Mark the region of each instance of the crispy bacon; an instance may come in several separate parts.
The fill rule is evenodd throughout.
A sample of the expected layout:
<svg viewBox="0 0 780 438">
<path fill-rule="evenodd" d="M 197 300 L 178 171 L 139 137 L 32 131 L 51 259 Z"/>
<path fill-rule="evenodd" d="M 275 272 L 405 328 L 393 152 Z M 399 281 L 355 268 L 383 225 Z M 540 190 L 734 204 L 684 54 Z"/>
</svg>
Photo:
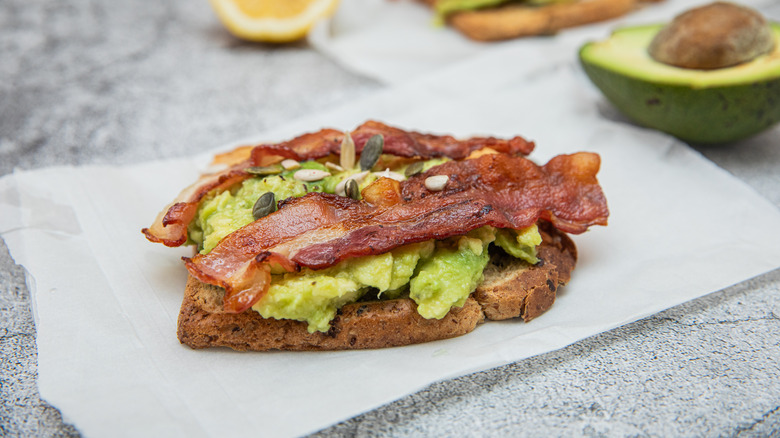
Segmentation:
<svg viewBox="0 0 780 438">
<path fill-rule="evenodd" d="M 253 148 L 248 158 L 219 173 L 203 177 L 180 193 L 177 197 L 157 218 L 151 226 L 142 230 L 148 240 L 171 246 L 180 246 L 187 241 L 187 227 L 196 214 L 199 203 L 209 192 L 221 192 L 239 184 L 251 176 L 245 169 L 251 166 L 267 166 L 288 158 L 300 161 L 322 158 L 332 154 L 339 154 L 344 133 L 333 129 L 324 129 L 314 133 L 305 134 L 288 141 L 276 144 L 262 144 Z M 368 121 L 351 133 L 358 154 L 370 137 L 376 134 L 382 134 L 385 140 L 384 153 L 404 157 L 418 157 L 422 159 L 445 157 L 460 159 L 467 157 L 471 152 L 484 148 L 490 148 L 500 152 L 512 154 L 530 154 L 535 144 L 520 137 L 504 140 L 493 138 L 473 138 L 465 140 L 458 140 L 450 136 L 439 136 L 405 131 L 374 121 Z"/>
<path fill-rule="evenodd" d="M 507 140 L 490 137 L 475 137 L 464 140 L 460 140 L 448 135 L 443 136 L 407 131 L 375 121 L 367 121 L 350 133 L 355 143 L 356 152 L 360 153 L 370 137 L 381 134 L 384 139 L 384 153 L 402 157 L 427 159 L 445 157 L 456 159 L 463 159 L 476 150 L 488 148 L 504 153 L 514 155 L 518 154 L 527 155 L 533 151 L 534 143 L 517 136 Z M 306 134 L 289 141 L 275 145 L 256 147 L 252 154 L 255 159 L 261 155 L 272 154 L 284 149 L 296 151 L 297 155 L 289 157 L 301 160 L 307 160 L 321 158 L 331 154 L 339 154 L 344 133 L 331 129 L 324 129 L 315 133 Z"/>
<path fill-rule="evenodd" d="M 183 245 L 187 239 L 187 227 L 195 216 L 200 201 L 211 191 L 224 191 L 244 181 L 249 176 L 244 169 L 249 166 L 249 162 L 242 162 L 218 173 L 202 176 L 198 181 L 181 192 L 174 202 L 165 208 L 158 216 L 150 227 L 141 229 L 147 239 L 156 243 L 162 243 L 167 246 L 172 247 Z"/>
<path fill-rule="evenodd" d="M 485 148 L 490 148 L 499 152 L 515 155 L 519 154 L 528 155 L 534 150 L 534 143 L 517 136 L 507 140 L 490 137 L 476 137 L 460 140 L 448 135 L 443 136 L 406 131 L 375 121 L 367 121 L 350 133 L 355 145 L 356 152 L 360 153 L 370 137 L 382 134 L 384 141 L 384 153 L 402 157 L 427 159 L 445 157 L 456 159 L 463 159 L 473 152 Z M 308 160 L 321 158 L 331 154 L 339 154 L 344 133 L 331 129 L 324 129 L 317 132 L 302 135 L 289 141 L 273 145 L 260 145 L 252 150 L 252 159 L 256 162 L 260 162 L 264 156 L 278 155 L 299 160 Z"/>
<path fill-rule="evenodd" d="M 598 155 L 590 153 L 557 156 L 541 168 L 525 158 L 493 153 L 469 160 L 448 162 L 400 183 L 401 201 L 384 207 L 334 195 L 314 193 L 284 201 L 278 211 L 227 236 L 210 253 L 184 259 L 189 272 L 201 281 L 226 288 L 224 308 L 232 312 L 242 312 L 259 300 L 268 289 L 268 281 L 257 282 L 258 277 L 267 278 L 271 263 L 281 264 L 286 270 L 295 270 L 302 266 L 321 270 L 348 258 L 383 253 L 406 244 L 461 235 L 483 226 L 522 229 L 543 218 L 565 232 L 582 233 L 591 225 L 606 225 L 608 214 L 606 201 L 596 178 L 600 163 Z M 433 192 L 425 188 L 424 180 L 431 175 L 447 175 L 449 180 L 443 191 Z"/>
<path fill-rule="evenodd" d="M 508 140 L 499 139 L 492 137 L 476 137 L 464 140 L 458 140 L 451 136 L 442 136 L 405 131 L 397 128 L 391 127 L 376 121 L 367 121 L 351 134 L 359 152 L 371 136 L 381 134 L 384 138 L 384 152 L 390 154 L 405 157 L 415 157 L 428 158 L 448 157 L 454 159 L 461 159 L 465 158 L 475 151 L 484 148 L 490 148 L 503 153 L 514 155 L 528 155 L 534 150 L 534 143 L 519 137 L 515 137 Z"/>
</svg>

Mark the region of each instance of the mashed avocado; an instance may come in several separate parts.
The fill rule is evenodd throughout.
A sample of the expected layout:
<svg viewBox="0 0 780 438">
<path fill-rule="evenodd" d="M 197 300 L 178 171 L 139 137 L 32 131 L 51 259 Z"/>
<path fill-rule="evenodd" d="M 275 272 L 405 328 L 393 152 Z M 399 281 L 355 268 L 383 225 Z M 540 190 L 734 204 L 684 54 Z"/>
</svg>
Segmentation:
<svg viewBox="0 0 780 438">
<path fill-rule="evenodd" d="M 536 255 L 536 247 L 542 243 L 542 238 L 538 231 L 537 225 L 534 225 L 523 230 L 501 229 L 496 229 L 495 244 L 502 248 L 507 253 L 512 256 L 526 261 L 531 264 L 535 264 L 539 261 Z"/>
<path fill-rule="evenodd" d="M 483 227 L 462 236 L 441 241 L 430 241 L 403 246 L 388 253 L 346 260 L 332 267 L 316 271 L 304 268 L 301 272 L 274 275 L 268 293 L 252 307 L 265 318 L 290 319 L 308 322 L 308 331 L 328 331 L 330 322 L 341 306 L 358 300 L 369 292 L 381 298 L 396 298 L 407 293 L 418 305 L 418 312 L 425 318 L 443 318 L 453 306 L 462 306 L 469 295 L 482 280 L 482 273 L 489 260 L 488 247 L 492 242 L 513 256 L 536 264 L 536 246 L 542 241 L 538 228 L 534 225 L 521 231 Z M 331 171 L 333 175 L 319 181 L 304 183 L 293 178 L 294 171 L 287 171 L 275 176 L 249 178 L 238 188 L 210 197 L 202 203 L 189 229 L 189 237 L 192 243 L 197 244 L 201 253 L 208 253 L 225 236 L 253 221 L 252 208 L 256 200 L 263 194 L 270 191 L 274 193 L 277 201 L 292 197 L 302 196 L 311 191 L 333 192 L 337 184 L 346 176 L 360 172 L 353 168 L 336 173 L 317 162 L 302 163 L 302 167 Z M 369 174 L 361 184 L 361 189 L 378 177 Z M 408 162 L 389 169 L 402 174 Z M 425 163 L 424 169 L 440 164 L 443 160 L 433 160 Z"/>
<path fill-rule="evenodd" d="M 307 321 L 310 332 L 328 330 L 330 321 L 334 318 L 338 309 L 345 304 L 356 301 L 372 288 L 376 289 L 380 295 L 384 293 L 390 296 L 397 296 L 399 290 L 408 283 L 414 272 L 419 260 L 429 258 L 434 248 L 433 242 L 423 242 L 398 248 L 389 253 L 346 260 L 333 267 L 317 271 L 306 269 L 299 273 L 291 273 L 275 276 L 268 292 L 253 308 L 266 318 L 289 319 Z"/>
<path fill-rule="evenodd" d="M 252 208 L 258 197 L 267 192 L 274 192 L 277 200 L 306 195 L 306 189 L 302 183 L 291 178 L 285 178 L 281 176 L 272 176 L 264 178 L 251 178 L 247 180 L 235 191 L 225 191 L 203 202 L 188 230 L 188 235 L 191 241 L 198 243 L 200 252 L 207 253 L 225 237 L 232 232 L 254 221 L 252 213 Z"/>
<path fill-rule="evenodd" d="M 466 299 L 482 280 L 482 273 L 489 260 L 487 247 L 495 238 L 494 229 L 490 227 L 484 227 L 473 231 L 462 237 L 439 242 L 433 256 L 420 263 L 418 274 L 410 282 L 410 290 L 409 295 L 418 305 L 418 313 L 425 318 L 429 319 L 433 318 L 440 319 L 446 315 L 453 306 L 461 307 Z"/>
</svg>

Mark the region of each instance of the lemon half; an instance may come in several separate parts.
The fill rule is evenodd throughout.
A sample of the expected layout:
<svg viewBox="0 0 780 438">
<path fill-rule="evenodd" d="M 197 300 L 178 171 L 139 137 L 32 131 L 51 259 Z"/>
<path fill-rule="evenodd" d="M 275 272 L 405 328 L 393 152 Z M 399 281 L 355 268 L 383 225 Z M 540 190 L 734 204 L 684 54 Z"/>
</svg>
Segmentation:
<svg viewBox="0 0 780 438">
<path fill-rule="evenodd" d="M 278 42 L 289 42 L 303 38 L 318 20 L 332 15 L 338 6 L 339 0 L 209 0 L 220 19 L 230 32 L 240 38 L 253 41 Z"/>
</svg>

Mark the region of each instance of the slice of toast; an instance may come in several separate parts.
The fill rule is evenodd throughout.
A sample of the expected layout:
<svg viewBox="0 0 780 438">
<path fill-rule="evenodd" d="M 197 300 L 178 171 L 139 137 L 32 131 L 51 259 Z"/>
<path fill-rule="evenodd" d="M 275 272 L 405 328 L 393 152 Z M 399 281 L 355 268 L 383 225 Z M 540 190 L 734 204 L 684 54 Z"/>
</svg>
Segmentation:
<svg viewBox="0 0 780 438">
<path fill-rule="evenodd" d="M 541 314 L 553 304 L 557 288 L 567 282 L 576 262 L 576 249 L 569 237 L 547 225 L 539 224 L 543 242 L 538 250 L 539 263 L 535 265 L 513 258 L 498 250 L 491 256 L 491 261 L 484 273 L 484 281 L 460 308 L 454 308 L 440 320 L 423 318 L 417 313 L 415 302 L 409 298 L 375 301 L 361 301 L 343 306 L 326 333 L 319 332 L 309 333 L 305 322 L 268 318 L 264 318 L 252 310 L 237 314 L 223 312 L 222 304 L 223 290 L 189 277 L 178 322 L 178 339 L 184 344 L 196 349 L 219 346 L 229 347 L 236 350 L 327 350 L 368 349 L 407 345 L 460 336 L 471 331 L 486 318 L 496 320 L 520 317 L 527 321 Z"/>
<path fill-rule="evenodd" d="M 621 16 L 637 8 L 639 0 L 575 0 L 575 1 L 542 5 L 507 4 L 497 7 L 452 13 L 447 18 L 447 22 L 469 38 L 480 41 L 495 41 L 527 36 L 554 34 L 563 29 L 606 20 Z M 431 6 L 435 6 L 436 0 L 421 0 Z"/>
<path fill-rule="evenodd" d="M 490 262 L 483 273 L 484 279 L 472 295 L 480 305 L 486 318 L 490 320 L 501 320 L 519 317 L 527 322 L 543 313 L 553 305 L 558 287 L 567 283 L 576 264 L 577 254 L 575 245 L 567 235 L 556 230 L 548 224 L 540 224 L 539 228 L 543 241 L 537 251 L 538 263 L 532 266 L 525 261 L 508 256 L 500 251 L 493 252 Z"/>
</svg>

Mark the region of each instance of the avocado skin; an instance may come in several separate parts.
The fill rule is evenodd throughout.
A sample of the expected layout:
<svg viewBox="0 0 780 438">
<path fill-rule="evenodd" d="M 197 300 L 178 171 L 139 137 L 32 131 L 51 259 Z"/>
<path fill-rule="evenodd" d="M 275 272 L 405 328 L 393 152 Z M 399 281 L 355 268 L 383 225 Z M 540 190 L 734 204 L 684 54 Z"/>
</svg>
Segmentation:
<svg viewBox="0 0 780 438">
<path fill-rule="evenodd" d="M 636 123 L 668 133 L 686 142 L 697 144 L 718 144 L 736 141 L 764 131 L 780 121 L 780 76 L 749 80 L 742 84 L 719 85 L 704 87 L 682 84 L 675 84 L 644 78 L 633 77 L 590 62 L 585 54 L 592 43 L 586 43 L 579 51 L 580 63 L 589 78 L 612 104 Z M 646 46 L 637 49 L 646 51 Z M 778 26 L 775 22 L 774 26 L 777 32 Z"/>
<path fill-rule="evenodd" d="M 634 79 L 582 61 L 583 67 L 590 80 L 598 87 L 611 103 L 627 116 L 641 125 L 665 132 L 685 141 L 698 144 L 712 144 L 725 143 L 742 139 L 758 133 L 780 121 L 780 78 L 741 85 L 699 89 L 683 86 L 655 83 Z"/>
</svg>

